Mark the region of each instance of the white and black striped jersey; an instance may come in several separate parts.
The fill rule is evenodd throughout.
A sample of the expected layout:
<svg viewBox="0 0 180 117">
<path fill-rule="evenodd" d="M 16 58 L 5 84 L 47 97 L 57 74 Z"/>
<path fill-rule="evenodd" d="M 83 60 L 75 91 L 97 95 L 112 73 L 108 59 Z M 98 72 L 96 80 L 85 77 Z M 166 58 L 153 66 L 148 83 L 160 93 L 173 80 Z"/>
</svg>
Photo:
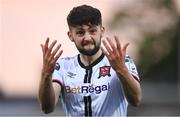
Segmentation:
<svg viewBox="0 0 180 117">
<path fill-rule="evenodd" d="M 111 66 L 107 58 L 107 57 L 102 54 L 96 61 L 88 66 L 84 66 L 80 59 L 80 55 L 75 55 L 77 56 L 67 58 L 59 59 L 56 64 L 56 67 L 53 74 L 53 82 L 57 82 L 58 83 L 62 86 L 62 90 L 60 98 L 61 98 L 64 108 L 66 116 L 126 116 L 127 112 L 127 108 L 128 104 L 126 99 L 125 96 L 121 82 L 116 73 Z M 135 80 L 139 80 L 139 77 L 137 72 L 136 67 L 132 60 L 129 56 L 126 56 L 125 63 L 131 74 L 137 79 Z"/>
</svg>

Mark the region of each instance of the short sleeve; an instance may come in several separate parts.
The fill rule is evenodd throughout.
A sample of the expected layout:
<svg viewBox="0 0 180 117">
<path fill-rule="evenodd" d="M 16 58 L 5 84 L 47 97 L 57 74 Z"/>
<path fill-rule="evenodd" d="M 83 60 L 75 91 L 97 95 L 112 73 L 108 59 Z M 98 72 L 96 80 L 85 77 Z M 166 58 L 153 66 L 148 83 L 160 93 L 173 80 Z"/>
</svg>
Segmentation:
<svg viewBox="0 0 180 117">
<path fill-rule="evenodd" d="M 63 80 L 63 70 L 62 65 L 63 67 L 63 62 L 60 58 L 56 63 L 54 71 L 52 77 L 52 82 L 55 82 L 61 85 L 62 87 L 64 85 Z"/>
<path fill-rule="evenodd" d="M 134 78 L 138 81 L 140 81 L 140 80 L 137 69 L 132 59 L 127 55 L 126 54 L 125 63 L 129 71 Z"/>
</svg>

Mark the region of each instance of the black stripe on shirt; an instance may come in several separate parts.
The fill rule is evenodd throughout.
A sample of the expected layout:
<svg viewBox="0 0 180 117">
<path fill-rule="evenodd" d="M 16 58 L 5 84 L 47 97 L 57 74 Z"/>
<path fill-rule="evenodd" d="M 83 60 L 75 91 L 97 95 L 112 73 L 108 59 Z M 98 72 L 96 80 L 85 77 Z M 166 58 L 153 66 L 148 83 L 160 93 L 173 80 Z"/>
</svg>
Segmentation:
<svg viewBox="0 0 180 117">
<path fill-rule="evenodd" d="M 92 67 L 89 71 L 88 79 L 88 83 L 91 83 L 92 69 Z"/>
<path fill-rule="evenodd" d="M 92 70 L 92 68 L 90 69 L 86 69 L 86 72 L 84 78 L 84 83 L 91 83 Z"/>
<path fill-rule="evenodd" d="M 85 110 L 85 117 L 89 117 L 92 116 L 92 109 L 91 105 L 92 103 L 91 96 L 84 96 Z"/>
<path fill-rule="evenodd" d="M 87 83 L 88 77 L 88 70 L 86 68 L 86 72 L 84 78 L 84 83 Z"/>
</svg>

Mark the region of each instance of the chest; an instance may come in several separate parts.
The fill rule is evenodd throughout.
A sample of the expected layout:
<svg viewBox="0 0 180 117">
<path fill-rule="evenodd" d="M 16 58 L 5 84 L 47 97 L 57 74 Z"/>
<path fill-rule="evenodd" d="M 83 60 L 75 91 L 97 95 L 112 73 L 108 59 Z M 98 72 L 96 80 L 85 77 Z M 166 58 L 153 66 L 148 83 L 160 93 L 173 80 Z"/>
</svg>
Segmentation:
<svg viewBox="0 0 180 117">
<path fill-rule="evenodd" d="M 111 67 L 112 66 L 99 66 L 97 67 L 93 67 L 89 69 L 77 68 L 66 71 L 64 75 L 64 86 L 65 92 L 69 95 L 76 94 L 85 96 L 86 95 L 100 95 L 101 93 L 105 93 L 109 91 L 107 90 L 110 90 L 113 80 L 117 79 L 114 71 Z"/>
</svg>

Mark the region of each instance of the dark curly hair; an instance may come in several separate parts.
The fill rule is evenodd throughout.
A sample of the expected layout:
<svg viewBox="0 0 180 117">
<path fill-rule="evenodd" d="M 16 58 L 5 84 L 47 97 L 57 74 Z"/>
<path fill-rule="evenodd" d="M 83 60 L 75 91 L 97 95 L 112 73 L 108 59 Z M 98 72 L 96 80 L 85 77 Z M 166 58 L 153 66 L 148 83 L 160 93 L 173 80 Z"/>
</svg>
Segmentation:
<svg viewBox="0 0 180 117">
<path fill-rule="evenodd" d="M 81 26 L 82 25 L 90 25 L 88 24 L 95 25 L 102 25 L 102 22 L 101 13 L 98 9 L 88 5 L 82 5 L 80 6 L 74 7 L 70 12 L 68 16 L 67 17 L 67 22 L 69 27 L 75 27 L 79 25 Z"/>
</svg>

